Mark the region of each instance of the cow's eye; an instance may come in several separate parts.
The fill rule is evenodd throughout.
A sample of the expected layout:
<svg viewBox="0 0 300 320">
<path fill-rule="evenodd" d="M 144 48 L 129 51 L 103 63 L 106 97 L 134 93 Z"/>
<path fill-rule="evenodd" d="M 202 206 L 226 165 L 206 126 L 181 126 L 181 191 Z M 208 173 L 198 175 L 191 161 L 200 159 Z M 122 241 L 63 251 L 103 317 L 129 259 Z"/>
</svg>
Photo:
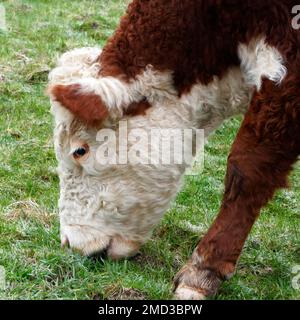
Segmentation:
<svg viewBox="0 0 300 320">
<path fill-rule="evenodd" d="M 77 159 L 84 157 L 88 152 L 88 146 L 83 146 L 81 147 L 80 147 L 74 151 L 73 156 L 76 160 Z"/>
</svg>

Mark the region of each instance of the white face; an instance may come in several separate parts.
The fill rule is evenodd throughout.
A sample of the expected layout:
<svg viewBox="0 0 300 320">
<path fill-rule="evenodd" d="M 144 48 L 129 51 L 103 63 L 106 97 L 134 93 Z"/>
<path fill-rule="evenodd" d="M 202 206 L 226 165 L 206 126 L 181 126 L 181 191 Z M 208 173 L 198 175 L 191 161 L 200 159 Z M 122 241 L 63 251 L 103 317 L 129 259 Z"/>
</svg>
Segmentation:
<svg viewBox="0 0 300 320">
<path fill-rule="evenodd" d="M 63 245 L 67 244 L 86 255 L 91 255 L 106 250 L 109 256 L 115 259 L 134 255 L 138 250 L 141 244 L 145 242 L 149 237 L 153 228 L 159 221 L 177 192 L 180 185 L 180 180 L 185 168 L 183 165 L 175 165 L 117 164 L 100 164 L 99 159 L 99 148 L 104 144 L 96 139 L 98 130 L 81 125 L 78 121 L 74 120 L 73 116 L 56 103 L 52 103 L 52 111 L 56 119 L 56 127 L 54 133 L 55 148 L 58 161 L 58 171 L 60 179 L 60 195 L 59 206 L 61 229 L 61 239 Z M 147 117 L 140 116 L 129 120 L 128 125 L 138 127 L 147 125 Z M 120 134 L 117 128 L 116 137 Z M 133 145 L 129 141 L 128 148 Z"/>
<path fill-rule="evenodd" d="M 123 134 L 119 132 L 118 126 L 111 120 L 107 121 L 102 128 L 94 129 L 83 125 L 66 109 L 51 99 L 52 113 L 55 119 L 54 140 L 56 153 L 58 161 L 58 171 L 60 179 L 60 195 L 59 206 L 62 244 L 78 250 L 85 255 L 92 255 L 106 250 L 110 258 L 117 259 L 134 255 L 142 244 L 151 236 L 151 232 L 163 215 L 176 195 L 180 186 L 181 178 L 187 167 L 186 163 L 165 165 L 135 164 L 128 160 L 125 164 L 101 164 L 101 154 L 99 157 L 99 149 L 104 143 L 96 137 L 100 129 L 115 129 L 117 146 Z M 190 108 L 165 99 L 156 101 L 148 111 L 146 115 L 128 118 L 128 132 L 135 129 L 142 129 L 148 133 L 153 128 L 165 128 L 184 129 L 190 126 L 194 115 Z M 83 48 L 66 53 L 60 59 L 57 67 L 50 73 L 50 84 L 67 83 L 88 77 L 96 77 L 100 68 L 94 61 L 101 51 L 96 48 Z M 140 145 L 142 155 L 150 147 L 147 141 Z M 127 141 L 126 152 L 132 147 L 135 141 Z"/>
</svg>

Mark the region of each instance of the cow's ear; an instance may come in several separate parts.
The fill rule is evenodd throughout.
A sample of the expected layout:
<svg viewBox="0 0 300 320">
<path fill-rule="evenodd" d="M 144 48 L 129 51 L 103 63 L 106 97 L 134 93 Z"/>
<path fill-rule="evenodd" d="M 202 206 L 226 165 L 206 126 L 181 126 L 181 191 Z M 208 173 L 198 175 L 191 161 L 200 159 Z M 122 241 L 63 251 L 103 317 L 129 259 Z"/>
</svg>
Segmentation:
<svg viewBox="0 0 300 320">
<path fill-rule="evenodd" d="M 51 85 L 47 91 L 53 100 L 59 102 L 62 106 L 66 108 L 79 119 L 88 124 L 96 124 L 102 122 L 108 115 L 108 111 L 100 96 L 95 94 L 91 92 L 84 92 L 80 84 L 60 85 Z"/>
</svg>

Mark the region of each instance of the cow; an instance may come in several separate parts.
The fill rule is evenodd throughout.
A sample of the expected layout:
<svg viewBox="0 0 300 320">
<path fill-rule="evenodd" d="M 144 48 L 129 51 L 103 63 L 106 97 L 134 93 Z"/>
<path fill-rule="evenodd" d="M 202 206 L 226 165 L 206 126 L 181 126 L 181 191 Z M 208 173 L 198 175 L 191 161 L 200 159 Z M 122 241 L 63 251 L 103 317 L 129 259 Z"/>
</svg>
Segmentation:
<svg viewBox="0 0 300 320">
<path fill-rule="evenodd" d="M 295 0 L 133 0 L 115 32 L 103 48 L 84 48 L 66 53 L 50 75 L 49 95 L 56 124 L 54 134 L 60 181 L 60 198 L 59 203 L 62 243 L 89 255 L 105 251 L 113 260 L 133 256 L 150 236 L 152 231 L 180 189 L 182 178 L 191 162 L 163 164 L 141 163 L 101 164 L 98 151 L 104 145 L 118 143 L 122 133 L 116 123 L 121 120 L 126 121 L 129 130 L 142 129 L 149 133 L 154 127 L 172 129 L 203 129 L 206 137 L 216 129 L 224 120 L 237 114 L 244 114 L 244 118 L 228 158 L 224 195 L 219 214 L 208 232 L 198 244 L 189 261 L 174 278 L 175 296 L 179 299 L 204 299 L 215 295 L 223 281 L 232 278 L 245 242 L 261 210 L 272 198 L 277 189 L 288 187 L 288 176 L 300 154 L 300 37 L 292 22 Z M 113 129 L 118 133 L 115 143 L 101 140 L 99 131 Z M 147 142 L 141 146 L 140 156 L 144 156 Z M 131 139 L 124 148 L 130 149 L 134 144 Z"/>
</svg>

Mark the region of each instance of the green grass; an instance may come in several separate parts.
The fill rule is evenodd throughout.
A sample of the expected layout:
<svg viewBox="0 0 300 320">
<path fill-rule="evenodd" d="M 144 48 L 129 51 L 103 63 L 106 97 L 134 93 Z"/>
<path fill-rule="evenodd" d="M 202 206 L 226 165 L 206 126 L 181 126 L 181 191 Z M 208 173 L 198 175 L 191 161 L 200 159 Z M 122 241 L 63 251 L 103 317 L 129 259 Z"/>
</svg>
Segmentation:
<svg viewBox="0 0 300 320">
<path fill-rule="evenodd" d="M 52 68 L 57 57 L 65 51 L 76 47 L 102 45 L 112 33 L 126 5 L 123 0 L 76 1 L 46 0 L 11 0 L 2 2 L 6 8 L 8 31 L 0 33 L 0 102 L 0 265 L 5 266 L 8 285 L 6 290 L 0 290 L 0 298 L 17 299 L 90 299 L 149 298 L 154 299 L 171 298 L 172 277 L 188 258 L 199 237 L 205 233 L 218 211 L 222 194 L 227 155 L 241 120 L 233 118 L 217 131 L 206 147 L 206 160 L 204 173 L 197 177 L 187 177 L 184 190 L 179 194 L 176 202 L 157 228 L 151 240 L 142 248 L 142 255 L 134 260 L 118 262 L 94 262 L 75 253 L 60 249 L 58 218 L 57 214 L 58 178 L 55 173 L 56 162 L 52 145 L 52 120 L 49 110 L 49 101 L 44 95 L 48 69 Z M 292 190 L 280 192 L 264 211 L 249 238 L 239 264 L 236 276 L 229 282 L 223 285 L 218 299 L 300 299 L 300 292 L 292 288 L 292 267 L 300 264 L 300 224 L 299 220 L 300 170 L 299 164 L 291 177 Z"/>
</svg>

